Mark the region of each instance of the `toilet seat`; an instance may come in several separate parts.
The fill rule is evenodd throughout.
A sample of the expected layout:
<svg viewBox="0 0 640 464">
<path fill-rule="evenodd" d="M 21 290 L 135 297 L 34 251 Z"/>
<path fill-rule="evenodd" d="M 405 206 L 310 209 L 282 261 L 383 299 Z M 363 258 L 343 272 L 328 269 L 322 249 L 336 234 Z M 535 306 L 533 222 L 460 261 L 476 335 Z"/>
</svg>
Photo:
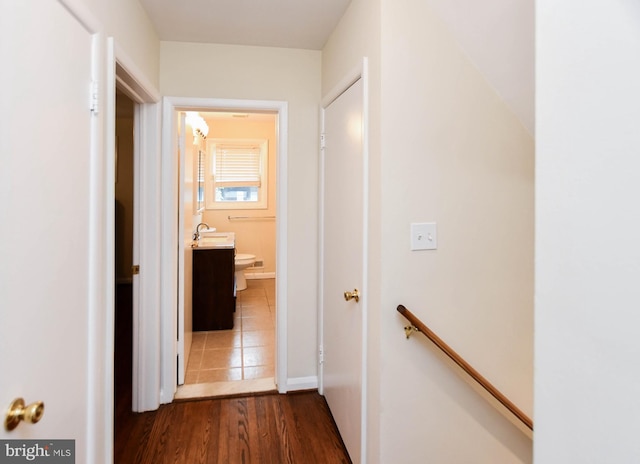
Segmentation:
<svg viewBox="0 0 640 464">
<path fill-rule="evenodd" d="M 236 265 L 251 264 L 256 261 L 255 260 L 255 255 L 251 254 L 237 254 L 234 261 Z"/>
</svg>

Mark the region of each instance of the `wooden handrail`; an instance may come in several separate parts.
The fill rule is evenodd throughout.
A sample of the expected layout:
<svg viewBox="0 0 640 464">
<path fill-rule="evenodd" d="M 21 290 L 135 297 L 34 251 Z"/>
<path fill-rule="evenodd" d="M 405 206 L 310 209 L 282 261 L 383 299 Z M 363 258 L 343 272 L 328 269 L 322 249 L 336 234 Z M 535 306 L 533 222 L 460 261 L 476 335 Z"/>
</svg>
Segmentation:
<svg viewBox="0 0 640 464">
<path fill-rule="evenodd" d="M 402 315 L 412 324 L 412 328 L 406 328 L 406 330 L 415 330 L 421 332 L 478 383 L 490 394 L 513 414 L 531 430 L 533 430 L 533 421 L 512 402 L 475 369 L 469 364 L 458 354 L 403 305 L 398 305 L 397 310 Z M 410 333 L 407 332 L 407 339 Z"/>
</svg>

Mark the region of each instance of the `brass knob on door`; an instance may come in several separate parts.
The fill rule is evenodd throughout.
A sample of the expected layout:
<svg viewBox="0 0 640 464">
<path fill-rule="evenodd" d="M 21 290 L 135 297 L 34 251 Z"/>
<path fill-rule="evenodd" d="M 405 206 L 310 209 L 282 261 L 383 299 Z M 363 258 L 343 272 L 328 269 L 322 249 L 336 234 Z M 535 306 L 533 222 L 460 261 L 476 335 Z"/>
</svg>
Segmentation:
<svg viewBox="0 0 640 464">
<path fill-rule="evenodd" d="M 345 291 L 344 293 L 344 297 L 346 301 L 350 301 L 351 299 L 355 299 L 356 302 L 359 302 L 359 293 L 358 289 L 354 289 L 353 292 Z"/>
<path fill-rule="evenodd" d="M 38 422 L 42 417 L 44 413 L 44 402 L 35 402 L 25 406 L 24 398 L 16 398 L 11 404 L 8 410 L 7 409 L 4 426 L 7 431 L 13 431 L 19 424 L 22 421 L 34 424 Z"/>
</svg>

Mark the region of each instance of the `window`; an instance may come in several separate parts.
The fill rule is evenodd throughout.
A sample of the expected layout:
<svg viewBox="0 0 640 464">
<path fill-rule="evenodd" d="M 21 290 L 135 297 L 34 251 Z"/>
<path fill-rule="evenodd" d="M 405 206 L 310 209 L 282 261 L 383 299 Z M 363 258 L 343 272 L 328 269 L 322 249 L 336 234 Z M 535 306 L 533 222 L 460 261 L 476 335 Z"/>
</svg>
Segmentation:
<svg viewBox="0 0 640 464">
<path fill-rule="evenodd" d="M 267 208 L 267 191 L 268 143 L 266 139 L 262 140 L 246 139 L 242 140 L 230 139 L 216 139 L 211 141 L 206 191 L 207 209 L 260 209 Z"/>
</svg>

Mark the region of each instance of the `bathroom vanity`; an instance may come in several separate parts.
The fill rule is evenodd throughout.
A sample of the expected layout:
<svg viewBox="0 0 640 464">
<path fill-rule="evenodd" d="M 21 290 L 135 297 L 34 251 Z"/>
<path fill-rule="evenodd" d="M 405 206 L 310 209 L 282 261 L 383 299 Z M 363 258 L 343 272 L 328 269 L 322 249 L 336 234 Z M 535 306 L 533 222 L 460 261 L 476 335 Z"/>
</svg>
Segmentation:
<svg viewBox="0 0 640 464">
<path fill-rule="evenodd" d="M 234 325 L 235 301 L 235 266 L 234 262 L 235 252 L 235 247 L 222 246 L 218 243 L 207 246 L 204 243 L 193 248 L 193 274 L 192 296 L 193 314 L 193 331 L 204 331 L 232 329 Z"/>
</svg>

